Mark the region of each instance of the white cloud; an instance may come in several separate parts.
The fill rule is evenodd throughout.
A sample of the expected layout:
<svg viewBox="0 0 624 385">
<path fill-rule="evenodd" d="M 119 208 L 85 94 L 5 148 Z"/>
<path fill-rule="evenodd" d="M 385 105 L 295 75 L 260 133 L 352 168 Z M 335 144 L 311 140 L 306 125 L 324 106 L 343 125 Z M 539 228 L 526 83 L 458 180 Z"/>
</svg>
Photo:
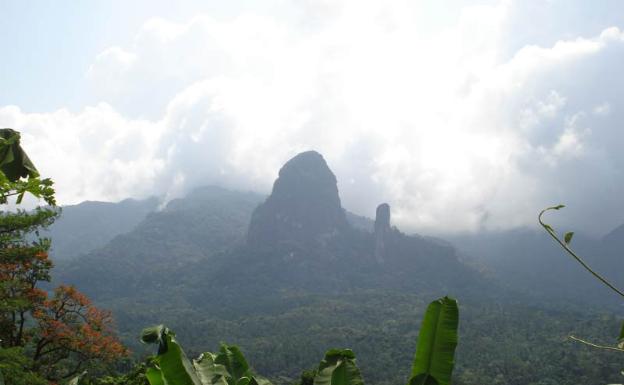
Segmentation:
<svg viewBox="0 0 624 385">
<path fill-rule="evenodd" d="M 100 104 L 93 107 L 88 107 L 76 115 L 65 110 L 42 114 L 21 112 L 19 108 L 12 106 L 0 108 L 0 121 L 22 132 L 22 141 L 33 161 L 43 176 L 52 177 L 56 184 L 59 202 L 74 203 L 85 199 L 100 200 L 117 200 L 132 195 L 147 195 L 152 181 L 158 174 L 163 165 L 155 155 L 155 146 L 160 136 L 159 125 L 139 120 L 129 120 L 120 115 L 108 105 Z"/>
<path fill-rule="evenodd" d="M 422 32 L 420 6 L 409 1 L 379 2 L 348 1 L 344 2 L 303 2 L 302 20 L 285 20 L 267 15 L 244 13 L 228 21 L 200 15 L 183 24 L 155 18 L 146 22 L 129 47 L 110 47 L 95 58 L 87 77 L 102 103 L 77 112 L 26 113 L 15 107 L 0 108 L 0 122 L 24 132 L 24 141 L 43 173 L 56 179 L 60 200 L 69 204 L 83 199 L 113 199 L 157 193 L 176 196 L 196 185 L 213 183 L 268 192 L 281 164 L 297 152 L 313 148 L 323 153 L 337 175 L 345 207 L 371 216 L 377 203 L 388 201 L 393 207 L 393 218 L 401 227 L 428 232 L 439 232 L 532 225 L 540 207 L 559 202 L 585 203 L 577 220 L 602 203 L 624 206 L 618 202 L 624 183 L 617 183 L 609 194 L 600 191 L 601 183 L 624 170 L 624 161 L 616 144 L 623 136 L 617 129 L 618 87 L 623 81 L 617 63 L 606 58 L 623 56 L 624 34 L 614 26 L 592 35 L 560 39 L 549 45 L 526 44 L 510 54 L 505 40 L 519 7 L 509 0 L 490 6 L 465 7 L 455 23 L 436 30 Z M 610 217 L 603 226 L 623 222 L 624 218 Z M 587 202 L 597 196 L 601 202 Z"/>
<path fill-rule="evenodd" d="M 609 115 L 611 109 L 610 104 L 605 102 L 599 105 L 595 106 L 592 110 L 593 113 L 600 116 L 605 116 Z"/>
</svg>

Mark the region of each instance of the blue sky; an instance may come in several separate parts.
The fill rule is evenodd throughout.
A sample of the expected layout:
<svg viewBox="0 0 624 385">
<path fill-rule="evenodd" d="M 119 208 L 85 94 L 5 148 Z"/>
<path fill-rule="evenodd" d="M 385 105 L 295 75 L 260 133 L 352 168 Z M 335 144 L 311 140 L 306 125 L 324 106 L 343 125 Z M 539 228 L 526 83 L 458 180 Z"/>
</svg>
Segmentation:
<svg viewBox="0 0 624 385">
<path fill-rule="evenodd" d="M 5 54 L 0 62 L 0 125 L 19 129 L 39 168 L 56 181 L 61 203 L 75 203 L 85 199 L 112 200 L 156 194 L 171 199 L 198 185 L 209 184 L 268 192 L 281 164 L 301 150 L 315 149 L 324 154 L 338 178 L 344 206 L 358 213 L 371 216 L 378 202 L 390 202 L 396 222 L 405 228 L 432 233 L 534 226 L 534 213 L 548 204 L 563 202 L 577 208 L 563 222 L 579 224 L 594 214 L 602 218 L 601 225 L 582 225 L 597 235 L 624 221 L 624 177 L 623 135 L 620 129 L 624 62 L 624 2 L 613 0 L 597 2 L 552 0 L 457 1 L 340 1 L 318 0 L 278 1 L 14 1 L 0 0 L 0 46 Z"/>
<path fill-rule="evenodd" d="M 55 1 L 49 0 L 17 1 L 1 0 L 0 5 L 0 21 L 4 31 L 0 36 L 0 44 L 9 54 L 5 56 L 0 64 L 0 105 L 15 104 L 29 111 L 49 111 L 64 107 L 79 109 L 91 101 L 85 86 L 85 74 L 97 54 L 109 46 L 130 44 L 135 33 L 147 19 L 154 17 L 165 17 L 170 20 L 182 22 L 196 14 L 205 12 L 226 16 L 237 1 L 228 1 L 228 7 L 223 7 L 224 2 L 218 1 L 173 2 L 160 0 L 139 0 L 130 2 L 121 0 L 72 1 L 68 0 Z"/>
<path fill-rule="evenodd" d="M 93 101 L 85 86 L 85 75 L 95 56 L 109 46 L 128 46 L 136 32 L 147 19 L 159 17 L 176 22 L 184 22 L 201 13 L 223 18 L 235 17 L 238 12 L 251 11 L 286 13 L 293 12 L 287 1 L 273 1 L 259 2 L 235 0 L 229 1 L 181 1 L 173 3 L 165 0 L 138 0 L 129 2 L 122 0 L 77 2 L 68 0 L 34 0 L 30 1 L 2 0 L 0 4 L 0 19 L 4 32 L 0 37 L 0 45 L 12 54 L 6 56 L 0 64 L 0 82 L 3 86 L 0 92 L 0 105 L 16 104 L 29 111 L 47 111 L 65 107 L 77 109 Z M 459 8 L 451 7 L 440 9 L 434 4 L 426 4 L 428 8 L 435 9 L 438 21 L 450 21 L 457 16 Z M 460 2 L 452 1 L 448 4 Z"/>
</svg>

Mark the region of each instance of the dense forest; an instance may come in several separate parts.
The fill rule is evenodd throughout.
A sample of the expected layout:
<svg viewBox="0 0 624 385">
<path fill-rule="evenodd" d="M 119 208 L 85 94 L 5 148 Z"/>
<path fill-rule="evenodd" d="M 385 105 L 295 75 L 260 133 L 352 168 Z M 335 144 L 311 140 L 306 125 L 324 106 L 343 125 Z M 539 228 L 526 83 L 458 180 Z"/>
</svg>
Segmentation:
<svg viewBox="0 0 624 385">
<path fill-rule="evenodd" d="M 211 383 L 246 381 L 280 384 L 375 384 L 420 383 L 448 383 L 429 374 L 424 380 L 415 369 L 422 360 L 431 300 L 447 295 L 459 299 L 459 342 L 455 359 L 450 358 L 453 384 L 600 384 L 619 380 L 621 367 L 618 352 L 595 349 L 569 339 L 570 335 L 612 346 L 622 321 L 621 311 L 605 289 L 572 265 L 553 244 L 549 249 L 542 236 L 528 232 L 501 234 L 481 242 L 476 238 L 441 239 L 404 234 L 391 224 L 391 207 L 381 203 L 374 221 L 350 213 L 341 207 L 336 178 L 319 153 L 307 152 L 294 157 L 281 169 L 270 197 L 205 186 L 157 211 L 156 199 L 108 204 L 86 203 L 60 211 L 55 206 L 51 180 L 42 179 L 19 145 L 19 134 L 6 129 L 2 145 L 14 154 L 2 163 L 4 200 L 30 193 L 49 204 L 48 208 L 2 213 L 2 280 L 0 369 L 6 385 L 47 383 L 96 384 L 195 384 L 192 370 L 188 380 L 167 380 L 168 362 L 190 363 L 184 354 L 170 358 L 182 345 L 189 357 L 203 356 L 192 365 L 210 365 Z M 614 266 L 619 229 L 600 242 L 577 236 L 581 250 L 595 251 L 604 257 L 590 261 L 601 267 Z M 139 344 L 139 335 L 144 326 L 167 324 L 143 339 L 161 344 L 155 357 L 153 347 Z M 340 380 L 327 374 L 330 366 L 352 374 Z M 80 253 L 62 258 L 59 254 L 79 244 Z M 527 243 L 520 256 L 513 242 Z M 536 258 L 547 258 L 553 262 L 537 265 Z M 85 220 L 95 215 L 107 218 L 101 221 Z M 223 344 L 219 353 L 204 353 Z"/>
</svg>

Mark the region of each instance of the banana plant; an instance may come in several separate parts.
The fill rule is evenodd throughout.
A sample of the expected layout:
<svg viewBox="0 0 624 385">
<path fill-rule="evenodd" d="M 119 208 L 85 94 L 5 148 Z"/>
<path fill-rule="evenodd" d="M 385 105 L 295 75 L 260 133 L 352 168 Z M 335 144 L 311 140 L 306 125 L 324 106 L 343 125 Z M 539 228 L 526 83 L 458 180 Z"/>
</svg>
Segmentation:
<svg viewBox="0 0 624 385">
<path fill-rule="evenodd" d="M 222 344 L 218 353 L 203 352 L 197 359 L 189 360 L 176 340 L 175 333 L 162 325 L 144 329 L 141 339 L 144 343 L 153 343 L 158 345 L 158 353 L 152 359 L 146 375 L 150 385 L 271 385 L 270 381 L 252 373 L 247 361 L 238 347 Z M 445 297 L 432 302 L 427 309 L 420 329 L 417 348 L 408 385 L 450 385 L 455 351 L 458 341 L 458 327 L 459 313 L 456 299 Z M 356 364 L 355 354 L 350 349 L 332 349 L 327 352 L 318 367 L 313 381 L 314 385 L 364 385 L 363 378 Z"/>
<path fill-rule="evenodd" d="M 174 333 L 163 325 L 159 325 L 144 330 L 141 338 L 142 342 L 158 344 L 158 354 L 151 360 L 151 366 L 147 369 L 146 376 L 151 385 L 272 385 L 268 380 L 257 375 L 253 375 L 247 362 L 238 347 L 222 344 L 218 353 L 207 352 L 200 355 L 197 359 L 189 360 L 176 340 Z"/>
</svg>

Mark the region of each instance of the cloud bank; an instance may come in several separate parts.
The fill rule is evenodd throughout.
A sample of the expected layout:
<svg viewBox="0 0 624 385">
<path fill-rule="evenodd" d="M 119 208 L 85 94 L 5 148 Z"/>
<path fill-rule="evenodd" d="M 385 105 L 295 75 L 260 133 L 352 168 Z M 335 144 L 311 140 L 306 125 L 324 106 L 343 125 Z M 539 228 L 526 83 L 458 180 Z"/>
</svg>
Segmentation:
<svg viewBox="0 0 624 385">
<path fill-rule="evenodd" d="M 174 198 L 199 185 L 211 184 L 268 192 L 281 164 L 300 151 L 314 149 L 322 153 L 336 174 L 344 207 L 361 214 L 373 215 L 376 204 L 387 201 L 393 207 L 393 221 L 404 229 L 429 233 L 501 229 L 534 225 L 537 212 L 547 205 L 563 202 L 571 206 L 563 222 L 599 235 L 624 221 L 624 164 L 621 92 L 623 88 L 624 34 L 617 25 L 605 25 L 593 33 L 563 37 L 552 31 L 535 44 L 533 35 L 510 43 L 509 37 L 528 16 L 524 4 L 509 1 L 461 8 L 452 22 L 432 28 L 423 25 L 423 9 L 409 1 L 377 2 L 348 1 L 342 2 L 301 1 L 286 16 L 243 12 L 229 20 L 200 15 L 182 24 L 162 19 L 149 19 L 137 33 L 131 46 L 112 46 L 95 57 L 84 78 L 101 103 L 77 111 L 25 112 L 16 106 L 0 106 L 0 124 L 23 132 L 23 142 L 42 173 L 55 179 L 60 202 L 75 203 L 84 200 L 114 200 L 158 194 Z"/>
</svg>

